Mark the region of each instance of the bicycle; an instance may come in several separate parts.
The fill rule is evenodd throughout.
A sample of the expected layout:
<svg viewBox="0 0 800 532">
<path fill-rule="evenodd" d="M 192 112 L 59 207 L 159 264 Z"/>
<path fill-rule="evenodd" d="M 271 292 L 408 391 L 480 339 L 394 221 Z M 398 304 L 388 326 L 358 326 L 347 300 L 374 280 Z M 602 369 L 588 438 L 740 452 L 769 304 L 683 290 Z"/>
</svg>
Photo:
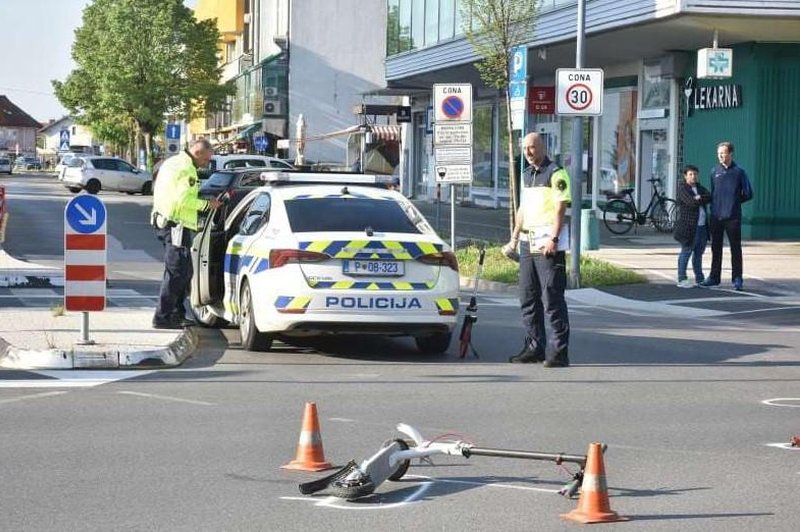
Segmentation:
<svg viewBox="0 0 800 532">
<path fill-rule="evenodd" d="M 623 189 L 618 194 L 611 193 L 607 194 L 608 201 L 603 208 L 603 222 L 610 232 L 619 235 L 627 233 L 635 225 L 646 225 L 649 221 L 660 232 L 672 232 L 677 214 L 677 206 L 675 201 L 663 195 L 659 189 L 662 181 L 659 177 L 646 180 L 653 184 L 653 193 L 645 210 L 639 211 L 633 197 L 634 188 Z"/>
</svg>

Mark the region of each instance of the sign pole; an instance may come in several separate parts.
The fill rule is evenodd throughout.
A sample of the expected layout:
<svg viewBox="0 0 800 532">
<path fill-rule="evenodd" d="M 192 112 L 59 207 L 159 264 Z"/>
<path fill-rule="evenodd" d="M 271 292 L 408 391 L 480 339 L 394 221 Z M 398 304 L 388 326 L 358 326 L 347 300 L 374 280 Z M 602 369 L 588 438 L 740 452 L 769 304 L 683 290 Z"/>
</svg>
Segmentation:
<svg viewBox="0 0 800 532">
<path fill-rule="evenodd" d="M 451 242 L 451 247 L 454 253 L 456 248 L 455 233 L 455 184 L 451 184 L 450 192 L 451 200 L 450 228 L 450 232 L 451 236 L 450 240 Z"/>
<path fill-rule="evenodd" d="M 82 312 L 81 327 L 81 340 L 76 344 L 81 345 L 93 345 L 94 341 L 90 340 L 89 335 L 89 312 Z"/>
<path fill-rule="evenodd" d="M 580 288 L 580 253 L 581 231 L 582 185 L 583 153 L 583 116 L 575 116 L 573 120 L 573 136 L 572 141 L 573 152 L 572 156 L 573 162 L 571 174 L 571 202 L 572 206 L 571 227 L 571 236 L 570 287 L 575 288 Z M 584 55 L 585 21 L 585 0 L 578 0 L 577 7 L 576 50 L 576 69 L 583 69 Z"/>
</svg>

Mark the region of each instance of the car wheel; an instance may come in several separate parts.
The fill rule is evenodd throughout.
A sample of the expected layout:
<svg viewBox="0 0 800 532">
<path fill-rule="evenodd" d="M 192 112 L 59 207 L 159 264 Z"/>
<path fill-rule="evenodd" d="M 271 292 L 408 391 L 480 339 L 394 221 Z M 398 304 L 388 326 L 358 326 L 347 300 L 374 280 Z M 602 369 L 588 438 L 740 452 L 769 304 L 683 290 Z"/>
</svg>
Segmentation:
<svg viewBox="0 0 800 532">
<path fill-rule="evenodd" d="M 79 187 L 68 187 L 68 190 L 73 193 L 79 193 L 81 190 L 81 188 Z"/>
<path fill-rule="evenodd" d="M 85 189 L 89 194 L 97 194 L 101 190 L 101 186 L 100 182 L 96 179 L 92 179 L 86 184 Z"/>
<path fill-rule="evenodd" d="M 192 306 L 192 312 L 196 319 L 202 326 L 210 328 L 218 328 L 227 324 L 226 320 L 219 317 L 213 313 L 208 305 L 202 305 L 198 306 Z"/>
<path fill-rule="evenodd" d="M 418 348 L 423 354 L 440 354 L 445 352 L 451 343 L 452 333 L 439 333 L 427 336 L 415 337 L 415 341 Z"/>
<path fill-rule="evenodd" d="M 240 302 L 240 325 L 241 341 L 244 348 L 249 351 L 266 351 L 270 349 L 273 338 L 271 335 L 258 331 L 256 326 L 254 317 L 252 295 L 249 283 L 245 280 L 241 289 Z"/>
<path fill-rule="evenodd" d="M 152 182 L 146 182 L 142 187 L 141 194 L 146 196 L 151 195 L 152 195 Z"/>
</svg>

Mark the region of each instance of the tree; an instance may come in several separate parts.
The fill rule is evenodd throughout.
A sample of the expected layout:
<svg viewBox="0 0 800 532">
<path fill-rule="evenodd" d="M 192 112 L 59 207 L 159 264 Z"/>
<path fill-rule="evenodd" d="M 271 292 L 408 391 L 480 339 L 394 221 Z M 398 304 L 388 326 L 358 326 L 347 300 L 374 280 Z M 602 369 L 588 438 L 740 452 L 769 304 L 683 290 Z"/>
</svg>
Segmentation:
<svg viewBox="0 0 800 532">
<path fill-rule="evenodd" d="M 509 222 L 512 232 L 515 221 L 517 206 L 517 171 L 514 162 L 514 139 L 511 120 L 511 99 L 509 91 L 509 65 L 510 55 L 513 48 L 533 39 L 533 26 L 536 18 L 539 0 L 461 0 L 461 11 L 465 36 L 481 59 L 475 66 L 482 80 L 486 85 L 504 91 L 507 116 L 506 122 L 508 142 L 509 180 L 509 193 L 510 199 Z"/>
<path fill-rule="evenodd" d="M 95 0 L 83 10 L 82 26 L 76 30 L 71 54 L 77 65 L 64 81 L 53 81 L 56 96 L 77 120 L 111 140 L 118 141 L 126 137 L 128 124 L 134 128 L 137 141 L 143 134 L 148 157 L 151 152 L 152 136 L 161 130 L 167 112 L 188 119 L 218 108 L 227 96 L 235 91 L 231 84 L 220 85 L 221 68 L 218 64 L 217 47 L 219 36 L 215 20 L 197 21 L 182 0 Z"/>
</svg>

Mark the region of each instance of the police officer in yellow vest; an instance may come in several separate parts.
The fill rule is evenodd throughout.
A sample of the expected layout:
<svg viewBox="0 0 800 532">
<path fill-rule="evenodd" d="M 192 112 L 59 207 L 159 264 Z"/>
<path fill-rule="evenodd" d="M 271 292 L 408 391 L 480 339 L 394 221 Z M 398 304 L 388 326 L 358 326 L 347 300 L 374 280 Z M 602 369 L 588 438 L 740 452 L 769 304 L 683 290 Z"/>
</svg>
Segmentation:
<svg viewBox="0 0 800 532">
<path fill-rule="evenodd" d="M 531 363 L 544 362 L 544 367 L 569 367 L 568 349 L 569 335 L 568 311 L 564 295 L 566 284 L 565 250 L 569 247 L 568 225 L 565 221 L 565 215 L 570 199 L 570 178 L 566 171 L 548 158 L 542 137 L 536 133 L 529 133 L 523 140 L 524 155 L 530 166 L 523 172 L 519 209 L 511 241 L 506 247 L 513 249 L 519 245 L 520 268 L 519 272 L 520 300 L 523 323 L 526 329 L 526 337 L 522 351 L 508 360 L 513 363 Z M 551 348 L 550 354 L 546 356 L 547 343 L 545 325 L 545 314 L 552 328 Z"/>
<path fill-rule="evenodd" d="M 213 148 L 207 140 L 201 139 L 192 142 L 187 150 L 164 161 L 158 174 L 153 191 L 153 208 L 151 220 L 158 237 L 165 245 L 165 268 L 160 291 L 159 303 L 152 322 L 153 328 L 164 329 L 177 329 L 193 323 L 185 320 L 184 301 L 187 295 L 192 274 L 190 247 L 193 232 L 198 230 L 198 212 L 220 207 L 220 201 L 199 199 L 197 168 L 206 167 L 213 155 Z"/>
</svg>

